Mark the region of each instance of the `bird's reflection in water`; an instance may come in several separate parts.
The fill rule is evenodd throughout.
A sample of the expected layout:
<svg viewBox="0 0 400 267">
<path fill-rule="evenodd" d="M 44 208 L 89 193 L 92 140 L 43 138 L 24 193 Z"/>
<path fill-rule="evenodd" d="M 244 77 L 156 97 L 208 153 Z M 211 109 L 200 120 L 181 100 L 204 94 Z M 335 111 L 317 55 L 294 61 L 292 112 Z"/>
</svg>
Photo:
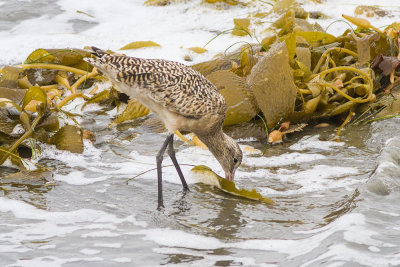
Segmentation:
<svg viewBox="0 0 400 267">
<path fill-rule="evenodd" d="M 239 229 L 244 226 L 241 218 L 241 214 L 239 206 L 241 200 L 236 197 L 227 194 L 215 188 L 213 188 L 207 185 L 193 185 L 190 192 L 182 192 L 180 197 L 173 202 L 174 211 L 170 215 L 175 217 L 180 223 L 191 228 L 204 230 L 216 238 L 229 240 L 237 238 L 236 234 Z"/>
<path fill-rule="evenodd" d="M 190 187 L 191 192 L 182 192 L 179 198 L 173 202 L 173 207 L 174 211 L 169 214 L 173 216 L 180 226 L 184 226 L 183 231 L 195 234 L 199 234 L 230 242 L 238 239 L 237 233 L 244 226 L 245 222 L 241 217 L 242 215 L 240 211 L 241 200 L 233 196 L 227 194 L 215 188 L 205 185 L 196 184 Z M 166 264 L 174 264 L 197 261 L 205 258 L 202 256 L 198 255 L 197 249 L 179 247 L 174 253 L 167 253 Z M 221 248 L 209 250 L 209 255 L 231 255 L 230 249 Z M 222 261 L 219 266 L 229 266 L 231 261 Z"/>
</svg>

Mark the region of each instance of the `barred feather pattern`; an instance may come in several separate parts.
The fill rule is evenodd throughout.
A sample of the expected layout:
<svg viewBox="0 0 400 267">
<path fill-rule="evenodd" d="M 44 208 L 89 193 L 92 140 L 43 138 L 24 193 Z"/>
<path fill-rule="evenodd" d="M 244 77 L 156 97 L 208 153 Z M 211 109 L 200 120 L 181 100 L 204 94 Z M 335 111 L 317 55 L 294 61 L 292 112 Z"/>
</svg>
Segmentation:
<svg viewBox="0 0 400 267">
<path fill-rule="evenodd" d="M 87 61 L 100 69 L 112 74 L 112 78 L 118 82 L 138 90 L 140 94 L 145 94 L 154 101 L 160 104 L 167 109 L 183 116 L 197 119 L 208 114 L 216 114 L 224 116 L 226 111 L 226 104 L 223 97 L 212 83 L 205 78 L 202 74 L 186 65 L 172 61 L 157 59 L 146 59 L 117 55 L 108 54 L 101 50 L 94 49 L 95 54 L 99 57 L 95 59 L 91 58 L 86 59 Z"/>
</svg>

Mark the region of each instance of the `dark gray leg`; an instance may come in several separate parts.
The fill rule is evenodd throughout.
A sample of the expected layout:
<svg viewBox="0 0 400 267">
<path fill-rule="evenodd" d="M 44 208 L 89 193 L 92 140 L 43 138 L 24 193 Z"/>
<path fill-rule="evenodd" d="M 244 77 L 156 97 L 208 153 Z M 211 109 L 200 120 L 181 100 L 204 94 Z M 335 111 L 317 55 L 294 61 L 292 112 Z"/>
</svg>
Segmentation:
<svg viewBox="0 0 400 267">
<path fill-rule="evenodd" d="M 157 166 L 158 184 L 158 209 L 162 208 L 164 207 L 163 203 L 162 184 L 162 170 L 161 166 L 163 158 L 163 156 L 168 145 L 173 139 L 173 134 L 172 134 L 167 137 L 162 146 L 156 157 Z"/>
<path fill-rule="evenodd" d="M 175 151 L 173 145 L 173 134 L 172 137 L 169 142 L 168 150 L 168 154 L 170 157 L 174 165 L 179 176 L 181 180 L 182 185 L 185 191 L 189 189 L 182 172 L 178 163 L 175 155 Z"/>
</svg>

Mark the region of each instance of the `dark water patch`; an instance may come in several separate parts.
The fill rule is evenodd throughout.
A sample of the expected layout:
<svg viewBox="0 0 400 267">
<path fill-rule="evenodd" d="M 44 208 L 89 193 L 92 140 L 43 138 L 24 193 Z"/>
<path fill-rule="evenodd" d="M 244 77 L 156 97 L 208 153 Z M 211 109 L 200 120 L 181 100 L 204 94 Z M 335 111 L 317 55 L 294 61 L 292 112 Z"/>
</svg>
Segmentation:
<svg viewBox="0 0 400 267">
<path fill-rule="evenodd" d="M 10 30 L 17 25 L 25 20 L 36 18 L 43 16 L 48 16 L 50 19 L 55 16 L 62 13 L 63 11 L 59 5 L 58 5 L 56 0 L 45 0 L 29 1 L 7 0 L 0 7 L 0 31 L 6 31 Z"/>
</svg>

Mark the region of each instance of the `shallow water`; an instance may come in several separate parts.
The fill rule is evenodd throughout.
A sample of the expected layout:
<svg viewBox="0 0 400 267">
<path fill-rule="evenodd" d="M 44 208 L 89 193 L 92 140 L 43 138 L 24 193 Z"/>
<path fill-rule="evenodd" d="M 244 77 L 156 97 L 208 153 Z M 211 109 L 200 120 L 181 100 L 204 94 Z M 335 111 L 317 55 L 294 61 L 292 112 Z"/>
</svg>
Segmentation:
<svg viewBox="0 0 400 267">
<path fill-rule="evenodd" d="M 138 177 L 126 184 L 127 179 L 145 170 L 154 168 L 154 155 L 166 135 L 152 133 L 143 125 L 123 132 L 107 129 L 96 131 L 104 136 L 94 144 L 87 143 L 85 153 L 80 155 L 45 148 L 39 163 L 55 167 L 54 176 L 57 185 L 15 185 L 4 183 L 0 204 L 1 219 L 0 228 L 0 262 L 2 266 L 48 266 L 105 265 L 138 265 L 153 266 L 164 264 L 232 266 L 237 265 L 261 266 L 266 265 L 304 266 L 327 265 L 335 266 L 350 265 L 384 266 L 400 264 L 400 226 L 400 209 L 396 201 L 399 197 L 398 177 L 389 172 L 399 168 L 399 152 L 388 153 L 389 149 L 398 147 L 400 140 L 396 134 L 400 129 L 400 120 L 394 119 L 345 130 L 340 143 L 324 141 L 332 137 L 333 128 L 329 128 L 322 132 L 311 129 L 291 136 L 287 143 L 269 148 L 264 156 L 259 153 L 246 153 L 243 164 L 238 170 L 236 182 L 239 187 L 255 188 L 276 202 L 273 206 L 231 196 L 205 185 L 192 184 L 188 166 L 183 167 L 191 189 L 188 194 L 183 193 L 177 176 L 173 168 L 165 168 L 164 197 L 166 209 L 161 212 L 156 210 L 156 171 L 151 171 Z M 176 142 L 178 162 L 185 164 L 205 164 L 217 170 L 219 165 L 206 151 Z M 93 124 L 91 114 L 85 114 L 84 125 L 90 129 L 99 128 L 99 124 Z M 126 135 L 135 132 L 139 135 L 130 142 L 123 140 Z M 254 141 L 240 144 L 263 148 L 263 143 Z M 386 195 L 370 192 L 384 186 Z M 369 178 L 377 166 L 380 171 L 375 171 L 374 180 Z M 374 184 L 378 179 L 382 184 L 378 187 Z M 164 165 L 169 165 L 167 158 Z"/>
<path fill-rule="evenodd" d="M 246 150 L 243 162 L 236 175 L 236 182 L 239 187 L 254 188 L 277 203 L 273 206 L 231 196 L 211 187 L 194 183 L 190 176 L 190 166 L 181 166 L 192 190 L 184 195 L 177 175 L 173 167 L 164 167 L 164 211 L 157 211 L 157 190 L 155 169 L 126 183 L 128 179 L 155 167 L 155 155 L 167 134 L 155 133 L 140 120 L 116 128 L 106 128 L 116 111 L 103 113 L 89 105 L 80 121 L 82 126 L 96 134 L 96 143 L 85 142 L 85 153 L 81 155 L 57 150 L 51 146 L 41 145 L 40 164 L 55 168 L 54 172 L 40 174 L 42 179 L 18 183 L 2 180 L 0 188 L 0 266 L 156 266 L 160 265 L 201 266 L 361 266 L 400 266 L 400 184 L 399 119 L 374 122 L 370 125 L 346 127 L 339 142 L 326 141 L 333 137 L 334 128 L 310 129 L 290 135 L 284 144 L 268 148 L 265 153 L 248 151 L 244 146 L 251 146 L 262 151 L 265 144 L 259 141 L 241 141 L 240 145 Z M 92 1 L 70 1 L 71 8 L 63 1 L 40 1 L 40 10 L 28 12 L 35 1 L 0 1 L 0 35 L 3 39 L 0 64 L 20 63 L 31 50 L 40 47 L 82 46 L 87 43 L 115 49 L 127 43 L 132 36 L 122 35 L 123 30 L 114 26 L 126 19 L 127 27 L 136 24 L 133 19 L 128 21 L 123 8 L 114 8 L 122 13 L 114 18 L 107 17 L 105 1 L 98 6 Z M 219 16 L 220 26 L 211 25 L 210 16 L 215 16 L 213 9 L 192 10 L 197 18 L 203 17 L 203 23 L 183 26 L 178 23 L 187 18 L 188 5 L 152 9 L 153 19 L 166 10 L 169 14 L 182 15 L 171 31 L 160 37 L 166 49 L 137 52 L 144 55 L 181 60 L 183 53 L 178 46 L 198 46 L 214 35 L 215 31 L 230 28 L 232 16 L 248 14 L 238 8 L 224 12 L 230 16 L 228 23 Z M 177 158 L 181 164 L 205 164 L 221 174 L 221 169 L 209 152 L 195 147 L 189 147 L 176 139 Z M 151 39 L 157 42 L 161 32 L 171 27 L 174 17 L 167 16 L 165 26 L 153 21 L 142 22 L 145 28 L 153 23 L 155 28 L 141 33 L 132 28 L 133 34 L 140 34 L 141 40 Z M 227 43 L 235 43 L 235 38 L 225 37 L 210 50 L 223 51 Z M 117 1 L 124 7 L 132 5 L 140 12 L 147 10 L 138 5 L 139 1 Z M 12 168 L 0 168 L 3 177 L 14 172 Z M 79 10 L 98 16 L 94 19 L 74 11 Z M 211 55 L 205 55 L 193 58 L 197 62 Z M 41 28 L 42 24 L 51 21 L 55 22 L 46 28 Z M 171 161 L 166 158 L 163 165 L 171 165 Z M 38 16 L 43 11 L 51 15 Z M 7 16 L 14 11 L 20 15 Z M 149 14 L 139 14 L 139 19 Z M 74 103 L 65 107 L 73 109 Z"/>
</svg>

